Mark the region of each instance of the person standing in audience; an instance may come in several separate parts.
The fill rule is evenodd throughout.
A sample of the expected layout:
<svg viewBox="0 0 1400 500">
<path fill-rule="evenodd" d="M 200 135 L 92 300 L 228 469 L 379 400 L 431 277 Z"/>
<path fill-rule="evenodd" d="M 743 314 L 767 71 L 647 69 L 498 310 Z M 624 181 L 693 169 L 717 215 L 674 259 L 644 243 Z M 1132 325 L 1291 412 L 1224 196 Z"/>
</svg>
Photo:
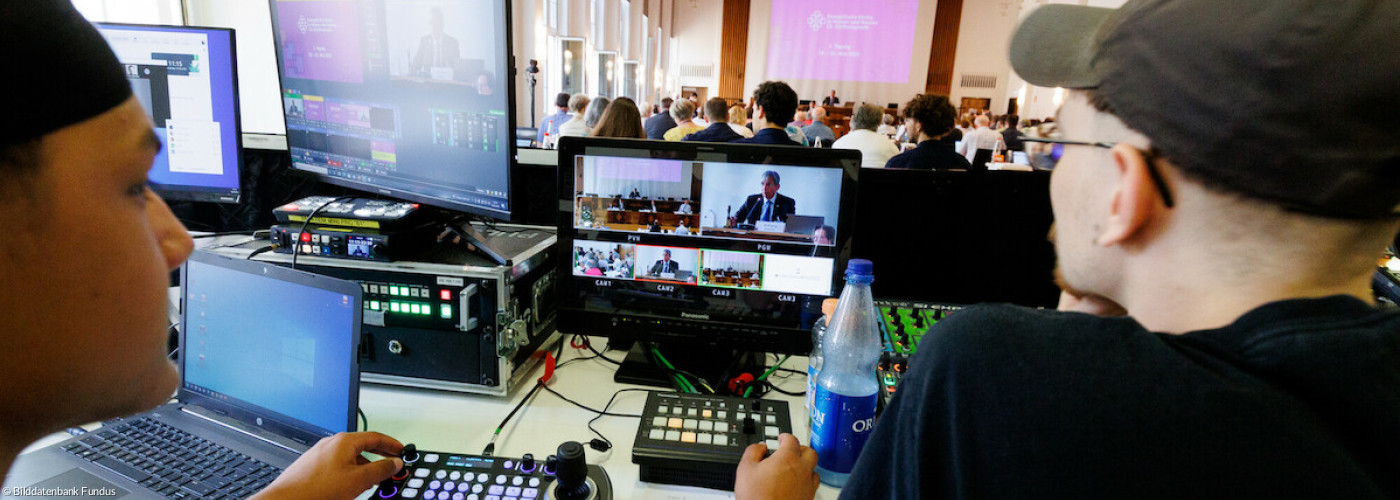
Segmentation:
<svg viewBox="0 0 1400 500">
<path fill-rule="evenodd" d="M 856 108 L 851 120 L 851 131 L 833 143 L 832 147 L 836 149 L 854 149 L 862 152 L 862 167 L 881 168 L 885 167 L 888 160 L 899 153 L 898 149 L 890 138 L 876 132 L 876 127 L 882 119 L 888 117 L 879 107 L 868 104 L 864 104 Z"/>
<path fill-rule="evenodd" d="M 728 113 L 728 123 L 732 130 L 744 138 L 748 138 L 753 137 L 754 133 L 747 125 L 747 113 L 743 106 L 737 104 L 729 108 Z"/>
<path fill-rule="evenodd" d="M 817 107 L 812 112 L 812 123 L 802 128 L 803 133 L 813 145 L 820 139 L 822 145 L 829 146 L 836 140 L 834 132 L 825 122 L 827 114 L 824 107 Z"/>
<path fill-rule="evenodd" d="M 766 81 L 757 87 L 754 94 L 754 110 L 753 123 L 755 130 L 754 137 L 736 140 L 732 142 L 739 143 L 783 145 L 799 146 L 804 145 L 791 139 L 785 128 L 795 113 L 798 101 L 797 95 L 790 86 L 780 81 Z"/>
<path fill-rule="evenodd" d="M 193 240 L 148 182 L 150 168 L 163 146 L 116 56 L 100 33 L 66 0 L 0 1 L 0 54 L 7 63 L 30 67 L 61 60 L 29 78 L 12 80 L 0 124 L 0 216 L 9 233 L 0 243 L 1 298 L 13 308 L 0 317 L 0 333 L 8 347 L 0 349 L 0 476 L 5 476 L 22 450 L 38 439 L 66 428 L 141 413 L 168 401 L 181 379 L 168 357 L 169 277 L 193 251 Z M 321 439 L 253 498 L 351 500 L 402 468 L 401 443 L 378 432 L 343 433 Z M 126 493 L 88 475 L 93 497 L 104 484 L 114 497 Z M 57 87 L 66 93 L 61 100 L 33 99 Z M 362 451 L 391 458 L 368 460 Z M 83 245 L 74 245 L 74 234 L 81 234 Z"/>
<path fill-rule="evenodd" d="M 547 136 L 552 141 L 558 137 L 559 129 L 561 125 L 570 119 L 569 110 L 569 103 L 571 96 L 567 93 L 560 92 L 556 97 L 555 103 L 556 109 L 555 113 L 545 117 L 540 124 L 538 134 L 538 140 L 544 141 Z"/>
<path fill-rule="evenodd" d="M 605 137 L 622 138 L 645 139 L 646 135 L 642 125 L 638 108 L 630 98 L 620 97 L 611 102 L 604 111 L 597 125 L 593 129 L 591 135 L 595 137 Z"/>
<path fill-rule="evenodd" d="M 691 120 L 694 115 L 695 105 L 689 98 L 673 102 L 669 112 L 677 125 L 662 136 L 665 141 L 679 142 L 687 135 L 704 129 L 697 125 Z"/>
<path fill-rule="evenodd" d="M 977 156 L 980 154 L 987 159 L 982 160 L 980 167 L 985 169 L 985 162 L 989 160 L 992 153 L 996 148 L 1001 135 L 990 127 L 990 118 L 985 115 L 978 115 L 974 121 L 976 128 L 965 134 L 957 150 L 958 153 L 963 155 L 976 166 L 979 162 Z"/>
<path fill-rule="evenodd" d="M 686 135 L 683 139 L 684 141 L 707 142 L 730 142 L 744 137 L 733 130 L 727 121 L 728 115 L 727 102 L 722 98 L 715 97 L 707 101 L 705 106 L 706 114 L 712 118 L 711 124 L 705 129 Z"/>
<path fill-rule="evenodd" d="M 583 137 L 588 135 L 590 128 L 586 125 L 584 115 L 590 100 L 585 94 L 580 93 L 572 96 L 569 101 L 569 107 L 572 118 L 566 122 L 559 126 L 559 130 L 558 137 L 576 136 Z"/>
<path fill-rule="evenodd" d="M 908 133 L 918 143 L 915 149 L 903 152 L 889 159 L 885 166 L 889 168 L 946 170 L 951 169 L 971 170 L 972 166 L 966 158 L 954 151 L 952 147 L 939 139 L 954 130 L 953 121 L 956 111 L 946 96 L 930 94 L 915 96 L 903 109 L 903 115 Z"/>
<path fill-rule="evenodd" d="M 1400 30 L 1400 2 L 1337 0 L 1322 3 L 1255 0 L 1130 0 L 1118 10 L 1052 3 L 1026 15 L 1010 44 L 1012 69 L 1031 85 L 1067 88 L 1054 135 L 1025 141 L 1051 141 L 1063 153 L 1041 159 L 1057 164 L 1049 186 L 1062 295 L 1058 312 L 1003 305 L 973 305 L 929 329 L 842 490 L 842 498 L 1398 498 L 1400 489 L 1400 312 L 1377 307 L 1371 284 L 1378 256 L 1400 229 L 1400 143 L 1390 138 L 1391 122 L 1400 112 L 1400 96 L 1376 90 L 1400 88 L 1400 51 L 1383 50 Z M 737 500 L 811 499 L 815 484 L 805 450 L 790 440 L 766 460 L 762 444 L 750 448 L 738 468 Z"/>
<path fill-rule="evenodd" d="M 822 102 L 822 106 L 833 106 L 837 105 L 841 103 L 840 99 L 837 96 L 837 92 L 833 89 L 829 96 L 825 97 Z"/>
<path fill-rule="evenodd" d="M 611 99 L 603 96 L 597 96 L 590 101 L 584 112 L 584 125 L 589 128 L 590 133 L 598 124 L 602 116 L 604 111 L 611 103 Z"/>
<path fill-rule="evenodd" d="M 661 101 L 660 109 L 651 117 L 645 123 L 645 128 L 648 139 L 659 140 L 664 140 L 665 133 L 671 129 L 676 127 L 676 122 L 670 115 L 669 110 L 673 103 L 673 99 L 669 97 L 665 97 Z"/>
</svg>

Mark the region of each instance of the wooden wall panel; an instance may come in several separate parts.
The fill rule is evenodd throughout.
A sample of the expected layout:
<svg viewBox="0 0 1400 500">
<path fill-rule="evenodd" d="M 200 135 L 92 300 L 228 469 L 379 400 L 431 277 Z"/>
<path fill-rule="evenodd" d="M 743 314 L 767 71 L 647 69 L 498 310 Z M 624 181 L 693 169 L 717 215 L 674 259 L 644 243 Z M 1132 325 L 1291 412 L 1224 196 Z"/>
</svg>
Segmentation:
<svg viewBox="0 0 1400 500">
<path fill-rule="evenodd" d="M 750 11 L 750 0 L 724 0 L 722 16 L 722 34 L 719 73 L 719 86 L 716 96 L 732 100 L 744 100 L 743 89 L 747 56 L 748 30 Z"/>
<path fill-rule="evenodd" d="M 957 44 L 959 33 L 963 0 L 938 0 L 931 46 L 929 67 L 925 93 L 944 95 L 950 95 Z"/>
</svg>

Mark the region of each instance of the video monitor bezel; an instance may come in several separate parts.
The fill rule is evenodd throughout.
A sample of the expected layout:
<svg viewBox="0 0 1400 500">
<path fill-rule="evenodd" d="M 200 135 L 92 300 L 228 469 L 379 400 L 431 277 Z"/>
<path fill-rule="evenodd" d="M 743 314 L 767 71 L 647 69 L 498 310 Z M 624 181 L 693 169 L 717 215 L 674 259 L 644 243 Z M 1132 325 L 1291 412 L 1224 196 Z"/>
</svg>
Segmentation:
<svg viewBox="0 0 1400 500">
<path fill-rule="evenodd" d="M 514 55 L 513 11 L 510 0 L 490 0 L 493 9 L 501 12 L 504 19 L 498 19 L 496 24 L 503 28 L 504 45 L 496 55 L 504 62 L 504 70 L 496 78 L 506 94 L 506 108 L 504 130 L 508 132 L 501 146 L 506 184 L 503 191 L 506 209 L 502 210 L 445 199 L 408 188 L 390 187 L 379 184 L 334 176 L 298 167 L 293 163 L 294 169 L 316 176 L 321 182 L 367 192 L 377 197 L 386 197 L 421 203 L 449 210 L 509 221 L 522 209 L 513 189 L 516 184 L 513 173 L 518 148 L 514 136 L 517 123 L 517 92 L 515 82 L 516 67 Z M 284 56 L 281 45 L 276 39 L 279 26 L 277 6 L 280 0 L 267 0 L 270 10 L 276 58 L 279 91 L 285 94 L 289 90 L 287 77 L 283 75 Z M 394 0 L 344 0 L 353 2 L 373 1 L 381 6 Z M 287 118 L 285 107 L 283 113 L 284 126 Z"/>
<path fill-rule="evenodd" d="M 562 332 L 604 336 L 626 340 L 658 341 L 673 345 L 693 345 L 768 352 L 800 354 L 810 350 L 810 325 L 820 314 L 821 300 L 837 293 L 853 240 L 860 155 L 855 150 L 823 150 L 799 147 L 569 137 L 560 141 L 556 299 L 559 307 L 559 328 Z M 575 216 L 581 186 L 576 186 L 577 165 L 582 156 L 612 156 L 821 169 L 840 172 L 837 202 L 836 237 L 830 245 L 699 234 L 680 234 L 577 227 Z M 638 247 L 653 246 L 694 249 L 699 260 L 708 252 L 763 253 L 765 260 L 778 256 L 831 258 L 830 285 L 826 293 L 789 293 L 697 282 L 677 283 L 668 291 L 665 283 L 645 279 L 613 280 L 609 293 L 614 301 L 637 295 L 638 303 L 652 304 L 630 309 L 605 310 L 582 303 L 590 296 L 602 298 L 596 276 L 575 276 L 575 242 L 601 242 L 633 246 L 632 257 L 639 255 Z M 740 309 L 742 314 L 717 314 L 714 310 L 733 311 L 730 307 L 755 299 L 791 301 L 791 305 L 772 305 L 770 310 Z M 640 276 L 645 264 L 639 258 L 631 265 L 634 276 Z M 746 191 L 751 187 L 734 188 Z"/>
</svg>

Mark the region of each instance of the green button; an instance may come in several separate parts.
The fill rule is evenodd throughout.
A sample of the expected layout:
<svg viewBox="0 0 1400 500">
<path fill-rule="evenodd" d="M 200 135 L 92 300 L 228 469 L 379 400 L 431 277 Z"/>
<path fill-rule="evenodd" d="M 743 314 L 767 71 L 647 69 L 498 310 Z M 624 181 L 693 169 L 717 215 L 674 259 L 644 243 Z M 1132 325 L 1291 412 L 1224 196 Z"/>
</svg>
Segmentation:
<svg viewBox="0 0 1400 500">
<path fill-rule="evenodd" d="M 377 301 L 369 301 L 370 309 L 375 310 L 377 310 L 376 311 L 380 309 L 379 302 Z"/>
<path fill-rule="evenodd" d="M 441 304 L 440 316 L 446 319 L 450 319 L 452 315 L 452 306 L 447 304 Z"/>
<path fill-rule="evenodd" d="M 420 304 L 414 303 L 415 304 L 411 304 L 411 313 L 416 314 L 421 314 L 421 308 Z"/>
<path fill-rule="evenodd" d="M 390 310 L 393 312 L 401 312 L 401 307 L 400 303 L 396 302 L 391 302 L 390 305 Z"/>
</svg>

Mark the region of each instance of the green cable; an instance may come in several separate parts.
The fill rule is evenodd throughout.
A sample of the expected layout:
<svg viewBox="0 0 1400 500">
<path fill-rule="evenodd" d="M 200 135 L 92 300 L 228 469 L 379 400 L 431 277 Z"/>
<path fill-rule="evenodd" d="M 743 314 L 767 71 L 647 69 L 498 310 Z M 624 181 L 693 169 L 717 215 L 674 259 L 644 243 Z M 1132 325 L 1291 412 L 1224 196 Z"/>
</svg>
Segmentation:
<svg viewBox="0 0 1400 500">
<path fill-rule="evenodd" d="M 766 378 L 779 368 L 783 363 L 791 357 L 791 355 L 786 355 L 777 362 L 777 363 L 768 369 L 768 370 L 755 380 L 755 383 L 766 380 Z M 743 397 L 747 399 L 753 389 L 753 385 L 749 385 L 745 390 Z"/>
<path fill-rule="evenodd" d="M 677 369 L 661 354 L 659 350 L 653 346 L 652 350 L 658 361 L 660 361 L 664 366 L 672 371 L 672 376 L 678 381 L 681 388 L 683 390 L 690 393 L 699 393 L 689 381 L 683 376 L 674 372 Z"/>
</svg>

